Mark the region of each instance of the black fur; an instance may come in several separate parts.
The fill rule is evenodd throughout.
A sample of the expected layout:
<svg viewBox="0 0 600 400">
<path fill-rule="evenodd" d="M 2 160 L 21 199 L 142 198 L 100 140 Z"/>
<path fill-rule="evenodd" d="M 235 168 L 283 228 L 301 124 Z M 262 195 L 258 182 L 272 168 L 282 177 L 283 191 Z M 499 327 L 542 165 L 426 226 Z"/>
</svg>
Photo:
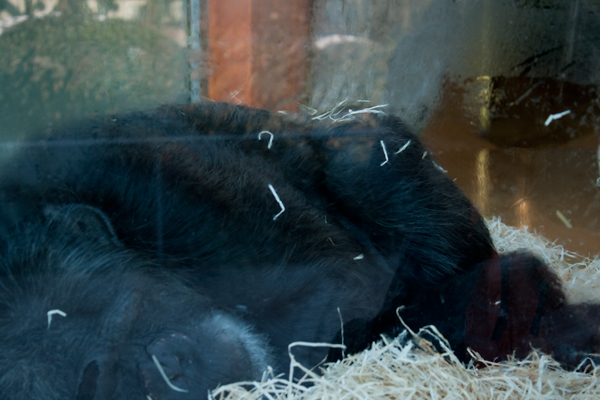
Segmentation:
<svg viewBox="0 0 600 400">
<path fill-rule="evenodd" d="M 473 319 L 472 292 L 487 307 L 488 298 L 474 289 L 492 267 L 497 256 L 482 218 L 456 186 L 439 171 L 420 141 L 395 117 L 367 117 L 364 121 L 339 124 L 299 122 L 265 112 L 223 103 L 163 108 L 150 112 L 112 116 L 46 132 L 38 141 L 2 144 L 0 187 L 0 392 L 4 398 L 17 399 L 177 399 L 204 397 L 208 389 L 237 380 L 259 378 L 267 364 L 284 373 L 288 360 L 288 345 L 295 341 L 330 342 L 340 339 L 340 314 L 345 324 L 345 342 L 351 351 L 361 350 L 382 334 L 396 335 L 402 329 L 395 312 L 404 304 L 406 321 L 414 328 L 436 323 L 462 357 L 466 357 L 466 345 L 479 339 L 485 349 L 492 340 L 483 333 L 470 337 L 468 322 Z M 302 363 L 313 367 L 328 355 L 328 348 L 296 348 L 293 352 Z M 167 386 L 151 356 L 161 364 L 176 389 Z M 513 348 L 493 347 L 491 357 L 503 358 Z M 560 347 L 566 359 L 583 350 Z M 269 150 L 267 133 L 258 141 L 258 133 L 265 130 L 275 135 Z M 49 325 L 46 312 L 61 309 L 67 317 L 54 314 Z M 509 262 L 514 270 L 528 263 L 517 258 Z M 271 185 L 286 208 L 283 213 L 271 189 Z M 559 288 L 550 292 L 552 300 L 563 295 Z M 550 326 L 540 319 L 537 326 Z"/>
</svg>

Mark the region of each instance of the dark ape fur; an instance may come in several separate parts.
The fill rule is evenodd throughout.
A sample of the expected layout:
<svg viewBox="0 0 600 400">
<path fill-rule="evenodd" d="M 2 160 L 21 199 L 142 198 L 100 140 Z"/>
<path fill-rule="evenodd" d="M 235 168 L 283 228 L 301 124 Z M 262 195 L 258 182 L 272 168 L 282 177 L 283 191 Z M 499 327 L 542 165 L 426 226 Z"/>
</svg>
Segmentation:
<svg viewBox="0 0 600 400">
<path fill-rule="evenodd" d="M 414 329 L 430 323 L 438 326 L 464 360 L 467 346 L 500 360 L 513 351 L 523 357 L 532 345 L 553 353 L 569 366 L 599 348 L 597 328 L 600 313 L 596 306 L 565 306 L 559 282 L 546 266 L 526 253 L 498 257 L 481 216 L 455 185 L 440 172 L 422 144 L 393 116 L 342 124 L 302 123 L 259 110 L 224 104 L 165 107 L 151 112 L 112 116 L 46 132 L 38 141 L 2 144 L 0 186 L 0 388 L 3 398 L 88 400 L 149 398 L 159 400 L 199 398 L 216 385 L 244 379 L 258 379 L 269 364 L 278 372 L 287 370 L 289 344 L 295 341 L 330 342 L 340 339 L 340 315 L 344 322 L 344 340 L 350 351 L 362 350 L 382 334 L 395 335 L 401 331 L 397 309 Z M 328 355 L 328 348 L 295 348 L 295 357 L 308 366 L 316 365 Z M 577 331 L 562 335 L 562 328 L 578 323 Z M 269 134 L 257 135 L 263 130 L 274 134 L 273 146 L 268 149 Z"/>
</svg>

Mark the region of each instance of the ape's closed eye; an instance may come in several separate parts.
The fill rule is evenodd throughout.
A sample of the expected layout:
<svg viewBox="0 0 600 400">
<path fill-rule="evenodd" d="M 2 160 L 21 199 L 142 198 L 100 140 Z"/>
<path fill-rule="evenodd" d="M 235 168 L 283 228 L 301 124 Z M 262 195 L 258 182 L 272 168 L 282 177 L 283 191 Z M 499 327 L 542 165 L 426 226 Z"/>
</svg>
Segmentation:
<svg viewBox="0 0 600 400">
<path fill-rule="evenodd" d="M 103 400 L 113 398 L 114 393 L 117 386 L 116 371 L 115 365 L 105 359 L 97 359 L 88 363 L 83 370 L 75 399 L 78 400 Z"/>
<path fill-rule="evenodd" d="M 96 361 L 93 361 L 87 365 L 84 370 L 82 376 L 78 389 L 76 400 L 94 400 L 97 390 L 98 383 L 98 379 L 100 375 L 100 371 L 98 365 Z"/>
</svg>

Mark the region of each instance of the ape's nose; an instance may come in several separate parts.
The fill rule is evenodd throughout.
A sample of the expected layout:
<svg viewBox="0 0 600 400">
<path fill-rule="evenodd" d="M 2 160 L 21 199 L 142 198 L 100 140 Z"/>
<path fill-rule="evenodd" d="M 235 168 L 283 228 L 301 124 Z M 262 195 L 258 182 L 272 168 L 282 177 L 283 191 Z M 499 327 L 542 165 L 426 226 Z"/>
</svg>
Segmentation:
<svg viewBox="0 0 600 400">
<path fill-rule="evenodd" d="M 166 336 L 161 337 L 146 347 L 146 351 L 151 359 L 139 364 L 139 371 L 148 395 L 154 399 L 167 400 L 186 399 L 195 398 L 189 394 L 197 378 L 199 360 L 194 356 L 196 352 L 193 339 L 184 334 L 178 333 L 172 333 Z"/>
<path fill-rule="evenodd" d="M 76 400 L 93 400 L 96 395 L 99 375 L 100 374 L 98 365 L 95 360 L 87 365 L 84 369 L 80 383 L 78 389 Z"/>
</svg>

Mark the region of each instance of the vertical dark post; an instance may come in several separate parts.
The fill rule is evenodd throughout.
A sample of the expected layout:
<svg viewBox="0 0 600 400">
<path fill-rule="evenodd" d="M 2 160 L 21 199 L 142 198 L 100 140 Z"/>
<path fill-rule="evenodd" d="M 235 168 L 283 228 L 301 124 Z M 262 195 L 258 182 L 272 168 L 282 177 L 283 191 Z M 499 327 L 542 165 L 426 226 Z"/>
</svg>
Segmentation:
<svg viewBox="0 0 600 400">
<path fill-rule="evenodd" d="M 202 94 L 202 88 L 206 85 L 202 85 L 202 68 L 201 59 L 203 50 L 202 41 L 204 35 L 201 30 L 203 16 L 204 12 L 201 8 L 201 0 L 188 0 L 186 5 L 188 18 L 187 24 L 188 38 L 188 46 L 189 56 L 188 61 L 190 102 L 194 103 L 200 101 Z"/>
<path fill-rule="evenodd" d="M 33 0 L 25 0 L 25 12 L 30 18 L 34 17 L 34 9 Z"/>
</svg>

